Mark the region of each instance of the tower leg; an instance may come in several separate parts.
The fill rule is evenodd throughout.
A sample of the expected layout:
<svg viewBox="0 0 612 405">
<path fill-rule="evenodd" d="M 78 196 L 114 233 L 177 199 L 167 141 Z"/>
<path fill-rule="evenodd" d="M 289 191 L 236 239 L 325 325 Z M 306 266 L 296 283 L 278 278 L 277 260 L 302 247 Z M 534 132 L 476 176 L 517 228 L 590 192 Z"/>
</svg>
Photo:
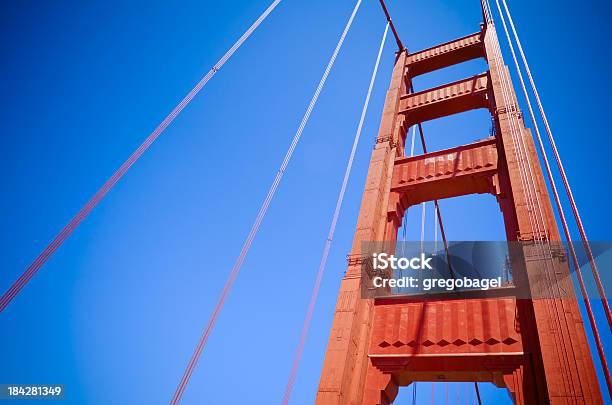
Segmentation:
<svg viewBox="0 0 612 405">
<path fill-rule="evenodd" d="M 514 371 L 508 373 L 504 373 L 503 378 L 505 385 L 509 391 L 516 405 L 537 405 L 543 403 L 538 397 L 537 387 L 531 368 L 528 364 L 517 367 Z"/>
<path fill-rule="evenodd" d="M 398 385 L 394 382 L 391 374 L 385 374 L 379 370 L 370 363 L 368 367 L 363 398 L 362 405 L 386 405 L 391 404 L 398 394 Z"/>
<path fill-rule="evenodd" d="M 406 52 L 401 52 L 397 58 L 386 99 L 378 137 L 372 154 L 366 183 L 347 271 L 341 284 L 328 345 L 316 399 L 316 405 L 354 405 L 362 403 L 369 361 L 367 354 L 371 331 L 373 300 L 361 297 L 361 268 L 364 258 L 362 252 L 362 243 L 374 241 L 390 241 L 389 246 L 395 247 L 395 236 L 398 228 L 388 227 L 386 210 L 390 192 L 390 185 L 395 158 L 404 151 L 400 148 L 402 144 L 401 127 L 397 113 L 401 94 L 406 93 L 405 70 Z"/>
</svg>

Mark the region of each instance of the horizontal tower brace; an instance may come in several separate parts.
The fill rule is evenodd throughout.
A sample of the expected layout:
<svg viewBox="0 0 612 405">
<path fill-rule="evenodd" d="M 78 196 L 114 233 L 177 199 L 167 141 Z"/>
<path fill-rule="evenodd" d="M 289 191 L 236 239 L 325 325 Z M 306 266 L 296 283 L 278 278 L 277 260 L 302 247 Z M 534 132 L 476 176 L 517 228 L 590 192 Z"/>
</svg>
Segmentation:
<svg viewBox="0 0 612 405">
<path fill-rule="evenodd" d="M 394 203 L 401 204 L 402 208 L 399 212 L 408 207 L 424 201 L 447 198 L 476 193 L 496 193 L 497 188 L 495 175 L 498 167 L 498 156 L 495 138 L 490 138 L 470 144 L 411 157 L 397 158 L 394 164 L 391 189 L 398 201 L 390 201 L 390 210 L 396 211 L 398 207 L 393 207 Z"/>
<path fill-rule="evenodd" d="M 481 57 L 485 58 L 484 48 L 481 37 L 482 33 L 479 32 L 457 39 L 423 50 L 407 55 L 407 61 L 408 73 L 410 77 L 414 77 L 436 70 Z"/>
<path fill-rule="evenodd" d="M 400 102 L 399 113 L 406 116 L 406 126 L 410 126 L 421 122 L 439 118 L 450 115 L 479 108 L 489 108 L 487 94 L 489 90 L 490 80 L 487 72 L 475 76 L 426 90 L 402 96 Z"/>
</svg>

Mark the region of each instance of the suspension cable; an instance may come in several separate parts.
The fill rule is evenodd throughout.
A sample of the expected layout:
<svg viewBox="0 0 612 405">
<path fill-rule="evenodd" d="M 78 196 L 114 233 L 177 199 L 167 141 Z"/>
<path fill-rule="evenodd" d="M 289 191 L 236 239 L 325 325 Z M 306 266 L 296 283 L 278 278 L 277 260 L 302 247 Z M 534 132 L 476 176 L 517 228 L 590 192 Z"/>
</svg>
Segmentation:
<svg viewBox="0 0 612 405">
<path fill-rule="evenodd" d="M 490 23 L 492 19 L 492 15 L 488 1 L 481 0 L 480 2 L 481 4 L 481 8 L 483 16 L 483 19 L 486 25 Z"/>
<path fill-rule="evenodd" d="M 460 403 L 460 391 L 461 393 L 460 387 L 460 383 L 456 383 L 456 405 L 459 405 Z"/>
<path fill-rule="evenodd" d="M 402 256 L 406 255 L 405 254 L 405 249 L 407 237 L 407 216 L 403 214 L 402 225 Z M 410 157 L 414 156 L 414 151 L 416 132 L 416 126 L 412 126 L 412 133 L 410 153 Z M 401 278 L 403 278 L 403 269 L 400 268 L 399 270 Z M 400 291 L 400 287 L 398 287 L 398 291 Z"/>
<path fill-rule="evenodd" d="M 413 126 L 413 130 L 411 140 L 410 158 L 411 157 L 415 156 L 414 155 L 415 142 L 416 132 L 416 126 Z"/>
<path fill-rule="evenodd" d="M 477 399 L 478 403 L 478 405 L 482 405 L 482 403 L 479 389 L 478 384 L 477 382 L 474 382 L 474 385 Z"/>
<path fill-rule="evenodd" d="M 434 199 L 435 212 L 437 216 L 444 247 L 448 266 L 450 274 L 453 278 L 456 278 L 451 263 L 450 255 L 447 241 L 444 227 L 442 221 L 442 217 L 440 211 L 438 200 Z M 422 147 L 423 153 L 427 153 L 427 149 L 424 135 L 421 122 L 418 126 Z M 413 86 L 410 82 L 410 91 L 414 92 Z"/>
<path fill-rule="evenodd" d="M 583 277 L 572 240 L 566 218 L 561 203 L 558 192 L 552 173 L 548 158 L 531 103 L 523 77 L 514 48 L 499 1 L 500 0 L 496 0 L 496 3 L 514 62 L 534 127 L 537 136 L 539 149 L 543 157 L 549 182 L 550 183 L 556 205 L 562 224 L 563 229 L 573 261 L 590 324 L 594 336 L 599 357 L 606 380 L 609 395 L 612 395 L 612 383 L 610 376 L 608 364 L 604 353 L 603 346 L 588 296 Z"/>
<path fill-rule="evenodd" d="M 405 248 L 407 236 L 407 215 L 403 215 L 402 226 L 402 257 L 405 253 Z M 410 157 L 414 156 L 415 141 L 416 135 L 416 126 L 412 126 L 412 132 L 410 152 Z M 403 277 L 403 269 L 400 268 L 400 276 Z M 399 287 L 398 290 L 399 292 Z"/>
<path fill-rule="evenodd" d="M 449 401 L 449 383 L 447 382 L 445 382 L 445 404 L 448 405 Z"/>
<path fill-rule="evenodd" d="M 609 328 L 612 328 L 612 315 L 605 292 L 593 254 L 591 250 L 585 230 L 568 180 L 553 135 L 531 72 L 511 15 L 505 0 L 503 0 L 503 4 L 523 63 L 542 118 L 555 159 L 574 215 L 589 261 L 607 319 Z"/>
<path fill-rule="evenodd" d="M 434 245 L 433 249 L 434 253 L 437 252 L 438 240 L 438 230 L 437 215 L 438 211 L 437 206 L 434 206 Z"/>
<path fill-rule="evenodd" d="M 13 299 L 45 263 L 49 258 L 62 244 L 122 177 L 183 110 L 208 82 L 251 35 L 255 30 L 277 6 L 281 0 L 275 0 L 244 33 L 222 57 L 154 130 L 137 149 L 102 186 L 89 201 L 70 221 L 39 255 L 35 260 L 4 294 L 0 299 L 0 314 Z"/>
<path fill-rule="evenodd" d="M 237 259 L 234 264 L 217 303 L 203 332 L 171 401 L 172 405 L 177 405 L 182 396 L 210 334 L 214 327 L 218 316 L 242 266 L 244 260 L 267 212 L 269 206 L 303 132 L 325 83 L 329 75 L 359 8 L 362 0 L 358 0 L 347 23 L 315 92 L 295 134 L 288 150 L 254 222 Z"/>
<path fill-rule="evenodd" d="M 424 202 L 420 205 L 422 206 L 421 221 L 421 242 L 420 240 L 421 246 L 421 252 L 424 253 L 424 246 L 425 232 L 425 228 L 426 210 L 427 206 L 426 202 Z"/>
<path fill-rule="evenodd" d="M 399 49 L 399 53 L 405 49 L 401 41 L 393 23 L 387 8 L 385 4 L 384 0 L 379 0 L 387 20 L 388 24 L 389 24 Z"/>
<path fill-rule="evenodd" d="M 347 165 L 328 234 L 321 259 L 314 286 L 311 295 L 306 315 L 290 373 L 282 402 L 284 405 L 288 404 L 296 377 L 303 350 L 318 296 L 320 286 L 328 258 L 341 208 L 351 172 L 354 159 L 368 108 L 371 95 L 377 74 L 389 27 L 387 22 L 380 45 L 368 89 L 355 135 L 353 145 Z"/>
<path fill-rule="evenodd" d="M 431 384 L 431 405 L 435 405 L 435 384 L 433 381 Z"/>
</svg>

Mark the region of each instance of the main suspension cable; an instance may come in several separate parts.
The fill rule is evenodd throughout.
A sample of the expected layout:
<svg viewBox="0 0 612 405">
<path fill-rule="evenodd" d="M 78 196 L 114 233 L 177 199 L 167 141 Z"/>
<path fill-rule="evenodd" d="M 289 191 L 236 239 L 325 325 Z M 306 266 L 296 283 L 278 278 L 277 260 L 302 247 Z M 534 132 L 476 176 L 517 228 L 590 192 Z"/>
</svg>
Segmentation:
<svg viewBox="0 0 612 405">
<path fill-rule="evenodd" d="M 284 405 L 288 404 L 290 398 L 300 362 L 315 306 L 318 296 L 320 286 L 330 251 L 336 227 L 353 164 L 354 159 L 368 108 L 371 95 L 377 74 L 389 27 L 387 22 L 380 45 L 369 85 L 354 139 L 351 151 L 347 165 L 327 237 L 313 289 L 311 295 L 306 315 L 290 373 L 286 387 L 282 403 Z"/>
<path fill-rule="evenodd" d="M 173 405 L 178 404 L 196 366 L 202 351 L 215 324 L 218 316 L 242 266 L 244 260 L 267 212 L 269 206 L 303 132 L 326 81 L 329 75 L 359 8 L 362 0 L 358 0 L 347 23 L 315 92 L 296 132 L 288 150 L 254 222 L 237 259 L 233 266 L 216 305 L 194 351 L 171 401 Z"/>
<path fill-rule="evenodd" d="M 524 66 L 541 115 L 556 162 L 574 215 L 589 261 L 607 319 L 609 328 L 612 328 L 612 315 L 605 292 L 593 254 L 591 250 L 585 230 L 568 180 L 549 124 L 532 75 L 509 9 L 505 0 L 502 0 L 508 19 L 511 28 Z"/>
<path fill-rule="evenodd" d="M 222 57 L 168 115 L 145 140 L 138 148 L 101 187 L 88 202 L 70 221 L 62 230 L 40 254 L 36 259 L 3 295 L 0 299 L 0 313 L 4 310 L 12 300 L 70 235 L 74 230 L 106 195 L 172 122 L 207 83 L 220 69 L 276 7 L 282 0 L 275 0 L 244 33 Z"/>
<path fill-rule="evenodd" d="M 402 43 L 396 30 L 394 25 L 387 8 L 385 4 L 384 0 L 379 0 L 388 23 L 389 24 L 398 46 L 398 52 L 400 52 L 404 50 L 405 49 Z"/>
<path fill-rule="evenodd" d="M 514 48 L 499 1 L 495 1 L 515 65 L 516 70 L 520 81 L 534 127 L 538 141 L 538 145 L 544 161 L 548 179 L 552 190 L 558 213 L 559 213 L 563 229 L 572 258 L 583 299 L 596 344 L 598 354 L 604 373 L 609 394 L 612 395 L 612 382 L 610 376 L 608 364 L 605 355 L 602 342 L 594 316 L 583 277 L 572 240 L 566 218 L 561 203 L 557 188 L 552 173 L 548 158 L 539 129 L 523 77 Z"/>
</svg>

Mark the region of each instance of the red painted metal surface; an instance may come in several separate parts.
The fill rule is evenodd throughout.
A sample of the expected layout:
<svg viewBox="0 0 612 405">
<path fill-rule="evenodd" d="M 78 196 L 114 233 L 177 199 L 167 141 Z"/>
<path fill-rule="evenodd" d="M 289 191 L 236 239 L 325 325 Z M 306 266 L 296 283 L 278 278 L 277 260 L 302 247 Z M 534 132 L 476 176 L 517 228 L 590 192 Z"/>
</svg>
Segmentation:
<svg viewBox="0 0 612 405">
<path fill-rule="evenodd" d="M 497 171 L 498 157 L 495 139 L 491 138 L 486 140 L 462 146 L 411 157 L 399 158 L 395 160 L 391 187 L 391 191 L 405 194 L 410 206 L 425 201 L 447 198 L 476 193 L 483 193 L 491 191 L 492 177 Z"/>
<path fill-rule="evenodd" d="M 414 300 L 401 300 L 397 299 L 377 300 L 374 309 L 374 318 L 373 329 L 369 351 L 370 355 L 389 356 L 402 356 L 406 358 L 429 356 L 447 356 L 465 354 L 498 354 L 523 356 L 523 351 L 519 320 L 516 317 L 517 310 L 515 297 L 508 298 L 435 300 L 431 302 L 422 299 Z"/>
<path fill-rule="evenodd" d="M 482 33 L 479 32 L 451 41 L 414 53 L 408 55 L 406 65 L 409 70 L 410 76 L 413 77 L 463 62 L 485 56 L 484 51 L 484 47 L 481 38 Z"/>
<path fill-rule="evenodd" d="M 522 121 L 512 85 L 497 49 L 497 38 L 492 24 L 478 34 L 412 54 L 400 53 L 396 60 L 370 165 L 347 271 L 342 280 L 316 400 L 316 404 L 388 404 L 393 402 L 400 387 L 418 381 L 463 381 L 490 382 L 508 389 L 517 404 L 572 403 L 603 404 L 578 305 L 571 284 L 567 262 L 562 257 L 551 258 L 540 252 L 542 240 L 559 241 L 560 237 L 531 134 Z M 380 241 L 383 250 L 393 254 L 398 230 L 406 208 L 424 201 L 489 191 L 495 195 L 503 216 L 508 240 L 530 242 L 521 257 L 512 264 L 514 282 L 534 292 L 535 280 L 566 294 L 525 299 L 512 288 L 504 288 L 495 295 L 459 297 L 450 293 L 424 297 L 374 299 L 361 297 L 362 242 Z M 487 108 L 492 116 L 496 135 L 490 139 L 409 158 L 403 157 L 406 134 L 411 125 L 476 108 Z M 490 67 L 488 73 L 408 95 L 413 75 L 483 55 Z M 544 229 L 534 229 L 534 218 Z"/>
<path fill-rule="evenodd" d="M 612 379 L 601 338 L 576 253 L 572 240 L 568 224 L 563 209 L 559 195 L 548 159 L 546 149 L 543 142 L 523 77 L 505 19 L 499 1 L 495 1 L 503 27 L 507 37 L 508 43 L 515 65 L 517 74 L 524 94 L 531 120 L 535 130 L 539 148 L 557 209 L 574 267 L 593 336 L 608 389 L 608 395 L 612 400 Z M 564 176 L 562 164 L 556 148 L 553 144 L 553 153 L 562 172 L 562 177 L 583 241 L 589 257 L 589 261 L 599 292 L 602 304 L 608 323 L 608 329 L 612 328 L 612 316 L 605 293 L 597 268 L 596 262 L 590 250 L 589 244 L 567 180 Z M 554 140 L 551 132 L 547 131 L 550 140 Z M 535 84 L 531 80 L 532 88 L 535 92 Z M 516 40 L 518 36 L 514 30 Z M 526 60 L 522 54 L 525 65 Z M 507 5 L 505 5 L 508 13 Z"/>
<path fill-rule="evenodd" d="M 491 193 L 496 196 L 499 192 L 499 182 L 497 174 L 498 158 L 496 143 L 494 137 L 479 142 L 411 157 L 398 158 L 395 160 L 390 191 L 388 213 L 399 222 L 408 207 L 424 202 L 473 194 Z"/>
<path fill-rule="evenodd" d="M 478 108 L 488 108 L 489 104 L 487 101 L 486 96 L 489 90 L 489 80 L 487 72 L 468 78 L 422 91 L 404 95 L 401 99 L 398 113 L 406 115 L 407 126 L 426 121 Z"/>
</svg>

